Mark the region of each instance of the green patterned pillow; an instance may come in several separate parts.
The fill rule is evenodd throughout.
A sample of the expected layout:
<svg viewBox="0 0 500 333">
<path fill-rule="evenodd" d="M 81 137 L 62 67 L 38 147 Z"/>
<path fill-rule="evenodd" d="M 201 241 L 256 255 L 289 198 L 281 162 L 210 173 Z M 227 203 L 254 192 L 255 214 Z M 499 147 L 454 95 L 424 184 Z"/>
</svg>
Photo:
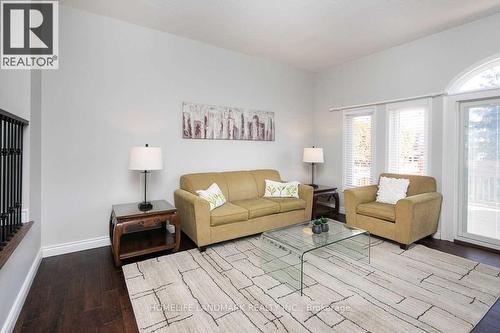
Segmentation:
<svg viewBox="0 0 500 333">
<path fill-rule="evenodd" d="M 266 184 L 264 197 L 288 197 L 299 198 L 298 191 L 298 187 L 300 182 L 295 181 L 286 183 L 278 182 L 266 179 L 265 182 Z"/>
<path fill-rule="evenodd" d="M 214 183 L 206 190 L 199 190 L 195 192 L 202 198 L 208 201 L 210 205 L 210 211 L 218 207 L 223 205 L 226 201 L 226 200 L 222 192 L 216 183 Z"/>
</svg>

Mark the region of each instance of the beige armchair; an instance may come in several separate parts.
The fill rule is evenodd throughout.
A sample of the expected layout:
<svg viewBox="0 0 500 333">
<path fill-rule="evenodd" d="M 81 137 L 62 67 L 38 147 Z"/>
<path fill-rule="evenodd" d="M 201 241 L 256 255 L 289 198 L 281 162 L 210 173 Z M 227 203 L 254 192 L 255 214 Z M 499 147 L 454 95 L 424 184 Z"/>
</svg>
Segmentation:
<svg viewBox="0 0 500 333">
<path fill-rule="evenodd" d="M 436 191 L 436 182 L 433 177 L 412 175 L 392 174 L 385 173 L 380 176 L 395 178 L 404 178 L 410 180 L 406 198 L 399 200 L 395 205 L 375 202 L 378 189 L 378 185 L 373 185 L 345 190 L 344 194 L 347 224 L 351 226 L 366 230 L 375 235 L 390 239 L 399 243 L 402 249 L 407 249 L 409 244 L 435 233 L 437 229 L 442 200 L 442 195 Z"/>
</svg>

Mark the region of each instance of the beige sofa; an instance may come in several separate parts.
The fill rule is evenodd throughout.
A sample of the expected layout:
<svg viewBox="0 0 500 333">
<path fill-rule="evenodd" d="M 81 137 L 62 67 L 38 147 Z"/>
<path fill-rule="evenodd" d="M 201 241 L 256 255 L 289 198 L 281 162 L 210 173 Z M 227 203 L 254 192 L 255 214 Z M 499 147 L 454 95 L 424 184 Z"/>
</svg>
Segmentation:
<svg viewBox="0 0 500 333">
<path fill-rule="evenodd" d="M 299 185 L 299 198 L 263 198 L 265 187 L 265 179 L 281 181 L 280 174 L 275 170 L 254 170 L 214 173 L 203 173 L 182 175 L 180 179 L 180 189 L 176 190 L 174 194 L 175 204 L 183 232 L 193 240 L 201 250 L 207 245 L 244 236 L 255 234 L 272 229 L 310 220 L 311 216 L 313 196 L 313 188 L 306 185 Z M 210 211 L 208 202 L 197 195 L 195 191 L 208 188 L 212 183 L 217 183 L 226 198 L 227 202 L 222 206 Z"/>
<path fill-rule="evenodd" d="M 392 178 L 404 178 L 410 181 L 406 198 L 399 200 L 395 205 L 375 202 L 379 185 L 374 185 L 349 189 L 344 191 L 347 224 L 356 227 L 366 230 L 373 234 L 399 242 L 402 249 L 407 249 L 409 244 L 427 236 L 434 234 L 437 230 L 442 200 L 442 195 L 436 191 L 436 182 L 434 177 L 385 173 L 380 176 Z"/>
</svg>

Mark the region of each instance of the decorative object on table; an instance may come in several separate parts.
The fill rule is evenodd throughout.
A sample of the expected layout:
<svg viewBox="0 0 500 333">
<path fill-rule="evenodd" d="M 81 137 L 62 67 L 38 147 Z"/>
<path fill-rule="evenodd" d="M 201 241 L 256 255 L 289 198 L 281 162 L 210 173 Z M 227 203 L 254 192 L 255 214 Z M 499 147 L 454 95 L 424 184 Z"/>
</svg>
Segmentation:
<svg viewBox="0 0 500 333">
<path fill-rule="evenodd" d="M 202 198 L 209 202 L 210 206 L 210 211 L 211 211 L 216 208 L 222 206 L 226 201 L 226 199 L 223 194 L 219 187 L 216 183 L 213 183 L 208 189 L 204 190 L 197 190 L 196 193 Z"/>
<path fill-rule="evenodd" d="M 324 163 L 324 161 L 323 148 L 317 148 L 313 146 L 312 148 L 304 148 L 303 153 L 303 162 L 307 163 L 311 163 L 311 169 L 312 175 L 311 180 L 311 184 L 308 184 L 314 188 L 316 188 L 319 186 L 314 183 L 315 169 L 315 164 L 318 163 Z"/>
<path fill-rule="evenodd" d="M 328 219 L 324 218 L 326 217 L 321 217 L 320 220 L 321 224 L 321 228 L 322 232 L 328 232 L 329 230 Z"/>
<path fill-rule="evenodd" d="M 265 190 L 264 197 L 298 198 L 299 198 L 298 189 L 300 182 L 296 181 L 288 182 L 281 182 L 265 179 Z"/>
<path fill-rule="evenodd" d="M 177 215 L 177 209 L 165 200 L 157 200 L 151 202 L 152 208 L 146 212 L 139 209 L 136 203 L 113 205 L 110 219 L 109 230 L 109 234 L 112 246 L 111 247 L 114 260 L 116 266 L 121 266 L 122 260 L 128 258 L 134 257 L 150 253 L 172 249 L 174 253 L 179 249 L 180 243 L 180 225 Z"/>
<path fill-rule="evenodd" d="M 157 147 L 149 147 L 147 143 L 144 147 L 135 147 L 131 148 L 130 152 L 129 165 L 129 170 L 137 170 L 144 174 L 144 201 L 138 204 L 140 211 L 147 211 L 152 209 L 152 204 L 147 201 L 147 174 L 151 172 L 149 171 L 160 170 L 163 168 L 163 164 L 162 153 L 161 148 Z"/>
<path fill-rule="evenodd" d="M 318 218 L 318 220 L 314 220 L 312 226 L 312 230 L 314 234 L 321 234 L 322 230 L 321 222 Z"/>
<path fill-rule="evenodd" d="M 199 104 L 183 102 L 182 106 L 183 124 L 183 138 L 188 139 L 208 139 L 231 140 L 275 141 L 275 131 L 274 112 L 252 110 L 234 107 L 220 106 Z"/>
<path fill-rule="evenodd" d="M 314 189 L 313 195 L 312 218 L 315 218 L 319 216 L 324 215 L 329 216 L 333 218 L 337 217 L 339 213 L 339 195 L 336 187 L 330 186 L 318 185 L 318 187 Z M 321 210 L 317 209 L 321 207 Z"/>
</svg>

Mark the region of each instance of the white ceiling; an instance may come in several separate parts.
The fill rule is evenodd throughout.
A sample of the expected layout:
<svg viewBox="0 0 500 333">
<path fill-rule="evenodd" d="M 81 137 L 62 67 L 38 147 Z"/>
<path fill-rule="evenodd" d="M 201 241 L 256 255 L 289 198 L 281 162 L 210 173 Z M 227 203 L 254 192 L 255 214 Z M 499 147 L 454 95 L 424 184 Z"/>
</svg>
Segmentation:
<svg viewBox="0 0 500 333">
<path fill-rule="evenodd" d="M 500 0 L 60 0 L 62 4 L 178 35 L 232 50 L 276 60 L 301 68 L 316 71 L 345 62 L 480 18 L 500 11 Z"/>
</svg>

